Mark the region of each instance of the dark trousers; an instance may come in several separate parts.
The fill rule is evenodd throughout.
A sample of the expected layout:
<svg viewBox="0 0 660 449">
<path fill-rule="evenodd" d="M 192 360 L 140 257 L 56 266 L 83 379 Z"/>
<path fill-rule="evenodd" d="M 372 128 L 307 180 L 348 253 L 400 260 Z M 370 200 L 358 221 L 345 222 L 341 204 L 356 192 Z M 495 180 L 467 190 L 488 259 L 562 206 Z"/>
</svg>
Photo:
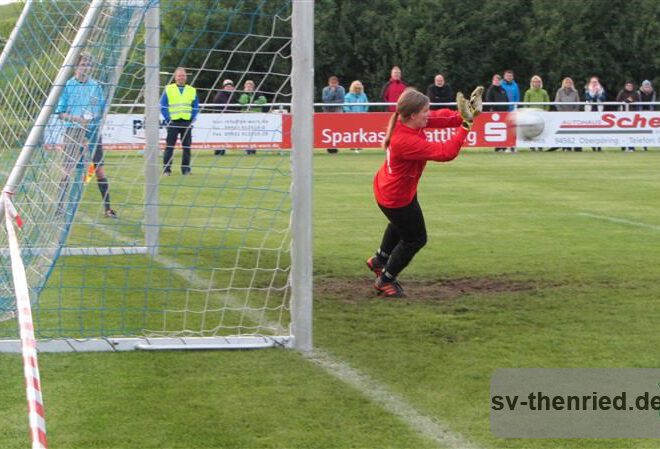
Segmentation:
<svg viewBox="0 0 660 449">
<path fill-rule="evenodd" d="M 390 255 L 385 268 L 388 275 L 394 278 L 407 266 L 414 256 L 427 242 L 427 234 L 423 214 L 420 206 L 415 195 L 413 201 L 409 205 L 399 208 L 388 208 L 378 205 L 388 219 L 389 223 L 384 233 L 380 248 L 381 252 L 385 253 Z"/>
<path fill-rule="evenodd" d="M 171 169 L 173 158 L 174 147 L 180 135 L 183 152 L 181 169 L 183 174 L 190 172 L 191 146 L 191 136 L 192 128 L 190 120 L 172 120 L 167 127 L 166 148 L 164 154 L 164 172 L 171 172 Z"/>
</svg>

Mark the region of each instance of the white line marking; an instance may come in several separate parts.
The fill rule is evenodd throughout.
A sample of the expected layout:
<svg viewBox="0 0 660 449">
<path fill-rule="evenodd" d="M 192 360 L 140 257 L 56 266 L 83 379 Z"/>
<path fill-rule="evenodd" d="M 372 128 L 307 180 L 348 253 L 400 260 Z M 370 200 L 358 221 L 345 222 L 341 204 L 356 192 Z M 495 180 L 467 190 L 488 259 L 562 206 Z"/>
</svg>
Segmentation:
<svg viewBox="0 0 660 449">
<path fill-rule="evenodd" d="M 649 224 L 620 218 L 602 215 L 593 214 L 591 213 L 582 212 L 577 214 L 579 215 L 596 219 L 608 221 L 616 223 L 623 224 L 650 229 L 657 231 L 660 231 L 660 226 L 658 225 Z"/>
<path fill-rule="evenodd" d="M 448 425 L 435 418 L 426 416 L 421 413 L 404 398 L 390 391 L 386 386 L 353 368 L 346 363 L 338 360 L 321 350 L 316 349 L 304 355 L 306 359 L 318 366 L 334 377 L 354 388 L 367 398 L 398 418 L 412 429 L 422 436 L 434 441 L 443 447 L 447 447 L 451 449 L 476 449 L 477 447 L 459 434 L 451 430 Z"/>
</svg>

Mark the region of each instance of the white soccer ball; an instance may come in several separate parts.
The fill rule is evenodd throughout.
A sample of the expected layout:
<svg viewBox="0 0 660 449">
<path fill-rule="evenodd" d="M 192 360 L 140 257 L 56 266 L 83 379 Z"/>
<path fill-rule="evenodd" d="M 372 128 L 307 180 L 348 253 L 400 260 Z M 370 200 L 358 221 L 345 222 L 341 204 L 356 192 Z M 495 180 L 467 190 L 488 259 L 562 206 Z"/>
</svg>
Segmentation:
<svg viewBox="0 0 660 449">
<path fill-rule="evenodd" d="M 517 110 L 510 115 L 512 118 L 511 122 L 513 126 L 515 126 L 517 134 L 527 140 L 533 139 L 541 135 L 544 129 L 545 122 L 541 113 L 541 110 L 530 108 L 522 108 Z"/>
</svg>

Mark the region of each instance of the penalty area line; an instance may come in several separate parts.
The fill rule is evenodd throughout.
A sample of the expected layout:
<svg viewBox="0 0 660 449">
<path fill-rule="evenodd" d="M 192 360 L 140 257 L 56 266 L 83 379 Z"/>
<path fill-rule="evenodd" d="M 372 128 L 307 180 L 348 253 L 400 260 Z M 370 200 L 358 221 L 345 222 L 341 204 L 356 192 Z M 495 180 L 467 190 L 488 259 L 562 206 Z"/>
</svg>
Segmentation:
<svg viewBox="0 0 660 449">
<path fill-rule="evenodd" d="M 345 362 L 336 359 L 329 354 L 321 350 L 316 349 L 304 355 L 305 359 L 315 364 L 334 377 L 355 389 L 368 399 L 377 404 L 386 411 L 395 416 L 418 434 L 437 443 L 443 447 L 447 447 L 451 449 L 477 449 L 479 448 L 467 440 L 461 435 L 451 430 L 448 425 L 435 418 L 428 417 L 420 412 L 404 398 L 390 390 L 384 385 L 367 375 L 362 373 Z"/>
<path fill-rule="evenodd" d="M 595 214 L 584 212 L 579 212 L 578 215 L 595 219 L 607 221 L 615 223 L 644 228 L 653 230 L 660 231 L 660 226 L 658 225 L 644 223 L 621 218 Z"/>
</svg>

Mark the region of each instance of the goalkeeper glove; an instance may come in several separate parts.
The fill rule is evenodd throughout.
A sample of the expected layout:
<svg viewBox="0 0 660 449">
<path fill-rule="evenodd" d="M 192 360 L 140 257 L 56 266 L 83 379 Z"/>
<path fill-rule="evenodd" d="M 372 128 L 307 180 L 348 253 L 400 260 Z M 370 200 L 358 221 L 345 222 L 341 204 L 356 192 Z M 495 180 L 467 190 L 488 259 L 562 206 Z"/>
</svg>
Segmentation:
<svg viewBox="0 0 660 449">
<path fill-rule="evenodd" d="M 470 109 L 472 113 L 473 118 L 476 118 L 483 110 L 482 96 L 484 90 L 483 86 L 477 86 L 471 94 L 469 102 Z"/>
<path fill-rule="evenodd" d="M 474 118 L 473 112 L 472 112 L 469 101 L 465 98 L 461 92 L 458 92 L 456 99 L 457 109 L 460 115 L 463 120 L 462 127 L 468 131 L 471 129 Z"/>
</svg>

